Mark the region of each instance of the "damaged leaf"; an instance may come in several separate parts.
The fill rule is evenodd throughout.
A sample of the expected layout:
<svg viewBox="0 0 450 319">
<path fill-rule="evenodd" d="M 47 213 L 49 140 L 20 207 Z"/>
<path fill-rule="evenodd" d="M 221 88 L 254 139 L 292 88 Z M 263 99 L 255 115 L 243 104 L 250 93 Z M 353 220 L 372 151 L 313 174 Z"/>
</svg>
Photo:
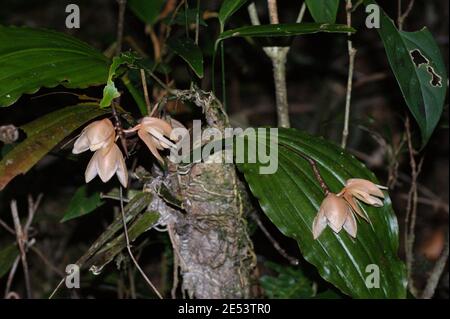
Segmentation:
<svg viewBox="0 0 450 319">
<path fill-rule="evenodd" d="M 432 35 L 427 28 L 414 32 L 399 31 L 392 20 L 381 9 L 381 27 L 378 31 L 383 42 L 390 65 L 400 87 L 401 91 L 409 109 L 420 127 L 422 139 L 422 146 L 425 146 L 437 125 L 440 119 L 444 105 L 447 87 L 447 75 L 445 65 L 439 48 Z M 374 0 L 364 0 L 365 4 L 375 4 Z"/>
</svg>

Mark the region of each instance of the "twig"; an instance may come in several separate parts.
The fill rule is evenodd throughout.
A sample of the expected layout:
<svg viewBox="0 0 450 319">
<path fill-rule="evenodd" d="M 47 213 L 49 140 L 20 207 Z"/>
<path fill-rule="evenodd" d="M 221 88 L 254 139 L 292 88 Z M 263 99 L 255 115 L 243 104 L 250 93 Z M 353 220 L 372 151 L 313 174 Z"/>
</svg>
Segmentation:
<svg viewBox="0 0 450 319">
<path fill-rule="evenodd" d="M 404 23 L 407 17 L 408 17 L 412 10 L 415 2 L 415 0 L 410 0 L 410 1 L 407 8 L 403 14 L 402 11 L 402 0 L 398 0 L 398 16 L 397 21 L 399 30 L 403 30 Z"/>
<path fill-rule="evenodd" d="M 0 219 L 0 226 L 2 226 L 5 230 L 13 235 L 15 235 L 15 233 L 13 229 L 8 225 L 7 224 L 7 223 Z"/>
<path fill-rule="evenodd" d="M 342 135 L 341 147 L 345 149 L 347 145 L 347 143 L 349 132 L 350 110 L 351 105 L 352 89 L 353 82 L 354 68 L 355 58 L 357 50 L 353 46 L 351 38 L 351 33 L 349 33 L 347 42 L 348 46 L 349 64 L 348 70 L 347 89 L 346 93 L 345 114 L 344 127 Z M 352 22 L 352 0 L 347 0 L 346 4 L 346 8 L 347 26 L 351 28 Z"/>
<path fill-rule="evenodd" d="M 118 17 L 117 30 L 117 35 L 116 42 L 117 40 L 116 51 L 116 55 L 120 54 L 122 50 L 123 35 L 124 23 L 124 18 L 127 0 L 116 0 L 118 1 L 119 9 Z"/>
<path fill-rule="evenodd" d="M 144 95 L 146 105 L 147 109 L 147 114 L 150 114 L 151 110 L 151 104 L 148 92 L 147 83 L 145 73 L 146 72 L 142 69 L 140 69 L 141 79 Z"/>
<path fill-rule="evenodd" d="M 26 295 L 28 299 L 32 299 L 32 293 L 29 274 L 28 264 L 26 256 L 26 243 L 27 239 L 22 227 L 18 214 L 17 203 L 15 200 L 12 200 L 10 204 L 11 212 L 14 224 L 17 241 L 20 253 L 20 257 L 24 274 L 24 278 L 26 290 Z"/>
<path fill-rule="evenodd" d="M 269 58 L 271 59 L 273 67 L 273 74 L 274 78 L 276 99 L 278 122 L 278 126 L 287 128 L 290 127 L 289 109 L 288 104 L 287 96 L 286 73 L 287 54 L 289 53 L 290 47 L 264 47 L 264 51 Z M 275 24 L 279 23 L 278 13 L 276 0 L 268 0 L 268 4 L 271 23 Z M 252 25 L 259 25 L 260 23 L 255 4 L 253 3 L 248 6 L 248 11 Z"/>
<path fill-rule="evenodd" d="M 120 206 L 124 231 L 126 242 L 127 250 L 131 259 L 142 276 L 147 283 L 153 290 L 160 299 L 163 299 L 162 295 L 161 295 L 157 289 L 150 280 L 140 266 L 134 256 L 131 250 L 131 246 L 129 238 L 125 215 L 124 211 L 123 200 L 122 187 L 121 185 L 119 189 L 121 201 L 120 202 Z"/>
<path fill-rule="evenodd" d="M 297 265 L 299 264 L 299 260 L 289 255 L 280 245 L 273 237 L 263 224 L 259 218 L 259 216 L 254 212 L 253 211 L 250 215 L 251 217 L 262 231 L 267 238 L 272 244 L 273 246 L 281 256 L 282 256 L 287 260 L 288 260 L 291 265 Z"/>
<path fill-rule="evenodd" d="M 443 251 L 441 255 L 433 268 L 429 277 L 426 284 L 425 288 L 422 293 L 421 298 L 426 299 L 430 299 L 432 298 L 439 283 L 439 281 L 445 268 L 449 255 L 449 235 L 447 231 L 445 246 Z"/>
<path fill-rule="evenodd" d="M 415 232 L 415 227 L 417 215 L 418 192 L 417 189 L 417 180 L 421 170 L 424 157 L 420 161 L 418 165 L 415 158 L 416 151 L 413 149 L 409 117 L 407 117 L 405 123 L 405 128 L 411 168 L 411 186 L 408 194 L 408 198 L 405 221 L 405 247 L 406 263 L 408 275 L 408 281 L 411 293 L 415 296 L 418 296 L 418 291 L 415 286 L 413 276 L 414 254 Z"/>
<path fill-rule="evenodd" d="M 267 0 L 268 4 L 269 13 L 270 23 L 273 24 L 279 24 L 278 9 L 277 4 L 277 0 Z"/>
<path fill-rule="evenodd" d="M 306 10 L 306 2 L 303 2 L 303 3 L 300 10 L 299 14 L 297 18 L 296 23 L 301 23 L 303 20 Z"/>
<path fill-rule="evenodd" d="M 9 273 L 5 290 L 5 297 L 6 299 L 10 291 L 12 285 L 12 282 L 20 261 L 20 256 L 17 256 L 15 260 L 14 261 Z"/>
</svg>

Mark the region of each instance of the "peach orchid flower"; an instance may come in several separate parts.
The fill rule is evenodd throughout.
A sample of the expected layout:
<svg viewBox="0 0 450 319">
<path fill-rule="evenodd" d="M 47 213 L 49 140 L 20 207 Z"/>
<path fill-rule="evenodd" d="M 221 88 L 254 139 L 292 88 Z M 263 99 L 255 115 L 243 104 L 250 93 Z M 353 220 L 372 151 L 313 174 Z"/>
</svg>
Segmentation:
<svg viewBox="0 0 450 319">
<path fill-rule="evenodd" d="M 140 138 L 146 145 L 152 154 L 161 162 L 164 162 L 158 150 L 161 150 L 171 148 L 176 148 L 176 145 L 170 140 L 175 140 L 171 135 L 173 130 L 171 125 L 165 121 L 161 119 L 153 117 L 144 117 L 141 122 L 141 123 L 136 126 L 137 131 Z"/>
<path fill-rule="evenodd" d="M 78 154 L 88 150 L 95 151 L 95 152 L 89 163 L 85 172 L 85 180 L 87 184 L 98 175 L 103 182 L 107 182 L 116 174 L 121 184 L 125 187 L 127 187 L 128 179 L 128 173 L 122 153 L 119 148 L 115 143 L 116 137 L 115 129 L 112 123 L 109 119 L 105 119 L 93 122 L 86 127 L 76 141 L 72 151 L 74 154 Z"/>
<path fill-rule="evenodd" d="M 313 222 L 312 230 L 314 239 L 317 239 L 326 227 L 328 225 L 334 232 L 339 233 L 343 227 L 348 234 L 355 238 L 357 233 L 357 225 L 354 213 L 359 215 L 368 222 L 370 222 L 368 217 L 361 209 L 355 199 L 355 198 L 363 202 L 372 206 L 379 207 L 383 206 L 384 193 L 380 190 L 386 187 L 377 185 L 368 180 L 355 178 L 347 180 L 344 188 L 337 194 L 330 193 L 326 196 L 321 205 L 318 213 Z"/>
<path fill-rule="evenodd" d="M 339 233 L 342 228 L 350 235 L 355 238 L 357 231 L 357 224 L 350 205 L 342 198 L 330 192 L 323 201 L 313 222 L 313 236 L 316 240 L 328 225 L 334 232 Z"/>
</svg>

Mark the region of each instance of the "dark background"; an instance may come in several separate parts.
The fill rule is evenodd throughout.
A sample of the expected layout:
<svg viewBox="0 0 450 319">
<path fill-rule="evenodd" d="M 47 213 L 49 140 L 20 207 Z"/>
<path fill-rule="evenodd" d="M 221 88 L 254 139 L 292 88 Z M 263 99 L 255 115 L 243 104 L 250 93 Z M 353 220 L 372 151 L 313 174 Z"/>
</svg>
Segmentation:
<svg viewBox="0 0 450 319">
<path fill-rule="evenodd" d="M 396 81 L 390 70 L 382 44 L 376 31 L 364 27 L 365 12 L 360 8 L 354 15 L 353 24 L 358 31 L 353 40 L 358 51 L 356 59 L 349 150 L 368 165 L 383 183 L 387 183 L 389 172 L 389 150 L 398 145 L 404 130 L 405 119 L 409 114 Z M 90 215 L 68 223 L 58 223 L 70 199 L 77 188 L 83 184 L 83 173 L 87 158 L 76 161 L 67 157 L 71 149 L 63 148 L 46 157 L 28 175 L 17 177 L 0 196 L 0 218 L 10 222 L 9 201 L 13 198 L 18 200 L 20 208 L 25 211 L 27 194 L 44 193 L 44 199 L 35 221 L 37 243 L 53 265 L 59 267 L 77 259 L 100 233 L 111 218 L 111 206 L 107 205 Z M 292 126 L 339 143 L 343 124 L 345 92 L 348 60 L 345 36 L 321 34 L 295 38 L 293 42 L 287 66 L 288 88 Z M 71 34 L 104 51 L 115 41 L 116 31 L 117 3 L 113 0 L 68 1 L 44 0 L 0 0 L 0 24 L 48 28 Z M 420 176 L 416 255 L 417 264 L 415 276 L 420 287 L 434 260 L 432 251 L 442 249 L 443 239 L 448 228 L 449 159 L 448 106 L 447 101 L 440 123 L 426 148 L 422 152 L 426 159 Z M 275 105 L 271 62 L 258 46 L 240 38 L 226 42 L 226 68 L 228 111 L 234 125 L 241 126 L 276 125 Z M 437 41 L 448 66 L 449 39 L 448 34 L 449 2 L 445 0 L 418 0 L 405 24 L 405 31 L 414 31 L 427 26 Z M 11 124 L 19 126 L 53 110 L 76 102 L 76 98 L 62 94 L 37 98 L 24 96 L 12 107 L 0 109 L 0 125 Z M 147 272 L 160 287 L 170 284 L 171 251 L 164 235 L 151 233 L 145 239 L 146 248 L 141 258 Z M 407 150 L 402 150 L 397 159 L 399 167 L 398 180 L 390 192 L 402 233 L 406 199 L 410 184 L 410 170 Z M 123 275 L 114 271 L 115 266 L 111 265 L 98 278 L 85 274 L 90 288 L 82 290 L 81 296 L 114 297 L 119 293 L 115 283 Z M 43 267 L 40 260 L 32 258 L 30 262 L 35 296 L 45 297 L 60 279 L 55 273 Z M 202 28 L 200 42 L 206 57 L 206 72 L 201 87 L 211 89 L 211 55 L 213 40 L 218 31 L 217 19 L 207 19 L 208 28 Z M 151 42 L 144 32 L 144 26 L 128 9 L 125 18 L 125 35 L 130 36 L 148 53 L 152 52 Z M 267 272 L 263 261 L 270 260 L 286 264 L 258 229 L 254 228 L 253 235 L 262 273 Z M 293 23 L 301 5 L 300 1 L 279 0 L 280 21 Z M 81 11 L 81 28 L 69 30 L 65 27 L 65 6 L 70 3 L 79 4 Z M 188 88 L 190 75 L 182 61 L 175 59 L 171 62 L 172 76 L 179 88 Z M 267 227 L 291 255 L 299 255 L 295 242 L 284 238 L 266 221 Z M 231 20 L 228 28 L 249 24 L 246 10 L 242 9 Z M 448 270 L 441 281 L 436 297 L 448 298 Z M 390 17 L 396 17 L 396 1 L 379 1 Z M 202 8 L 215 12 L 222 1 L 203 1 Z M 268 22 L 263 1 L 257 1 L 262 22 Z M 0 247 L 11 240 L 11 236 L 0 229 Z M 137 109 L 130 97 L 124 97 L 124 104 L 137 115 Z M 101 98 L 101 88 L 91 88 L 86 93 Z M 53 90 L 41 89 L 34 97 L 50 92 L 68 90 L 59 87 Z M 337 22 L 345 24 L 345 14 L 342 4 Z M 418 142 L 418 128 L 413 124 L 413 132 Z M 17 291 L 21 289 L 20 279 L 16 279 Z M 3 288 L 4 278 L 0 278 L 0 294 Z M 305 21 L 312 20 L 307 12 Z M 97 184 L 95 187 L 111 187 Z M 314 270 L 309 270 L 315 278 Z M 124 49 L 129 48 L 125 42 Z"/>
</svg>

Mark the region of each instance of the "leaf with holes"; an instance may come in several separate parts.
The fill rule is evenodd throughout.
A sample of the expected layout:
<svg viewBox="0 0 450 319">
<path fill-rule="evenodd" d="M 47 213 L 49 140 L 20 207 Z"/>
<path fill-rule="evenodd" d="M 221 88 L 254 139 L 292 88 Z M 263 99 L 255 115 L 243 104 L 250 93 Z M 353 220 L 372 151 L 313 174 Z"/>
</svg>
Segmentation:
<svg viewBox="0 0 450 319">
<path fill-rule="evenodd" d="M 306 4 L 314 20 L 319 23 L 335 23 L 338 10 L 339 6 L 339 0 L 306 0 Z"/>
<path fill-rule="evenodd" d="M 4 156 L 0 162 L 0 191 L 15 177 L 20 174 L 24 174 L 59 143 L 82 125 L 95 118 L 108 113 L 106 111 L 99 109 L 98 105 L 93 103 L 86 103 L 67 107 L 44 116 L 20 128 L 27 134 L 27 138 L 22 142 L 16 146 Z"/>
<path fill-rule="evenodd" d="M 8 27 L 0 26 L 0 106 L 8 106 L 14 103 L 24 93 L 33 94 L 42 87 L 54 87 L 58 85 L 62 85 L 68 88 L 84 88 L 95 85 L 100 85 L 106 82 L 109 61 L 105 56 L 85 43 L 63 33 L 40 29 L 33 29 L 25 27 Z"/>
<path fill-rule="evenodd" d="M 265 134 L 239 136 L 236 142 L 247 140 L 245 149 L 248 155 L 259 154 L 256 164 L 245 157 L 236 157 L 237 166 L 244 175 L 253 194 L 258 200 L 263 211 L 283 234 L 296 240 L 304 258 L 318 269 L 320 275 L 346 294 L 356 298 L 406 298 L 406 276 L 404 264 L 397 256 L 398 244 L 398 226 L 396 217 L 393 211 L 390 198 L 386 195 L 383 207 L 377 208 L 362 204 L 362 208 L 370 218 L 371 224 L 359 219 L 357 236 L 354 240 L 346 232 L 334 233 L 328 226 L 317 240 L 313 240 L 312 229 L 313 220 L 324 198 L 324 194 L 308 161 L 304 160 L 305 155 L 316 162 L 321 174 L 331 191 L 337 193 L 342 189 L 345 181 L 351 178 L 362 178 L 378 183 L 374 174 L 352 156 L 340 148 L 328 142 L 293 129 L 279 129 L 270 133 L 271 139 L 264 139 Z M 370 281 L 371 265 L 375 265 L 379 271 L 379 289 L 372 289 L 366 285 L 366 280 Z M 271 146 L 270 153 L 266 159 L 260 154 L 267 154 L 267 146 Z"/>
<path fill-rule="evenodd" d="M 199 78 L 203 78 L 204 73 L 203 56 L 201 49 L 189 38 L 171 38 L 167 43 L 168 47 L 175 53 L 181 57 L 191 68 L 196 74 Z"/>
<path fill-rule="evenodd" d="M 431 33 L 425 28 L 416 32 L 406 32 L 398 30 L 391 19 L 381 10 L 381 28 L 377 29 L 383 42 L 390 65 L 399 85 L 404 98 L 410 110 L 417 122 L 421 130 L 422 142 L 423 147 L 428 141 L 439 121 L 443 110 L 447 89 L 447 75 L 445 65 L 439 48 Z M 376 3 L 371 0 L 365 0 L 365 5 Z"/>
</svg>

